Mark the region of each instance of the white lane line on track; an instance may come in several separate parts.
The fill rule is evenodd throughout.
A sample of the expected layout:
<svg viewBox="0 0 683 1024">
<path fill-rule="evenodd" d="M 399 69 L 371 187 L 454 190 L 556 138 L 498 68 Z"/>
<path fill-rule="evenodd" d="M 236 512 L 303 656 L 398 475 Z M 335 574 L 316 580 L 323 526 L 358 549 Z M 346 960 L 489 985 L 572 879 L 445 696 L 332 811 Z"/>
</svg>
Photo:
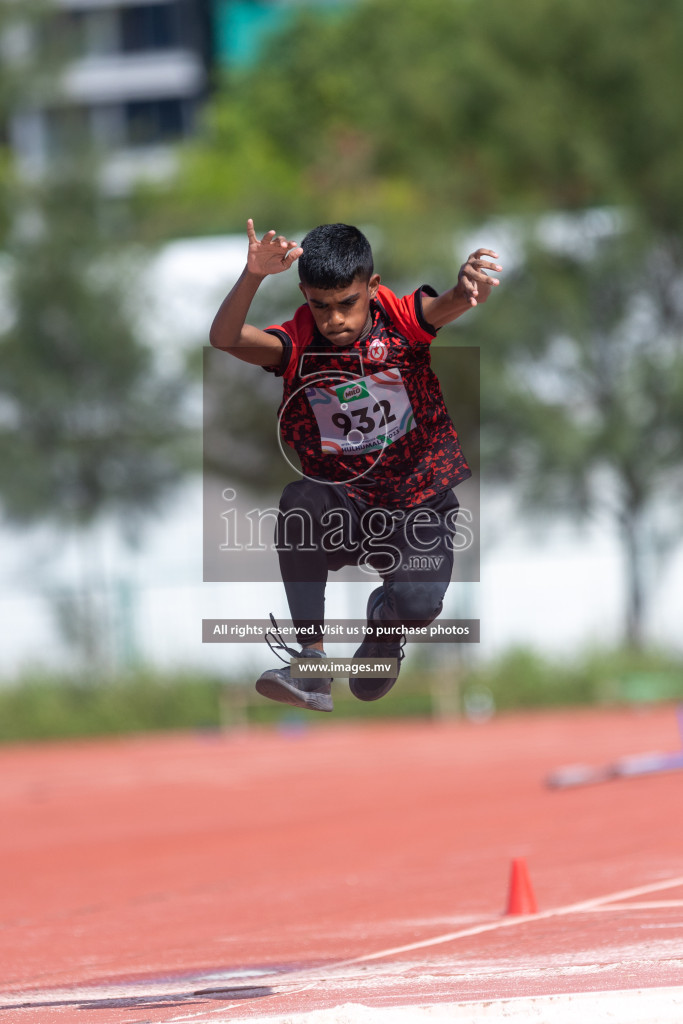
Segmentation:
<svg viewBox="0 0 683 1024">
<path fill-rule="evenodd" d="M 683 876 L 672 878 L 625 890 L 621 890 L 605 895 L 528 915 L 506 916 L 484 924 L 442 934 L 429 939 L 393 947 L 345 960 L 332 965 L 321 978 L 320 967 L 309 968 L 283 975 L 264 975 L 259 978 L 260 985 L 266 984 L 268 979 L 284 993 L 294 994 L 288 987 L 288 983 L 294 984 L 315 974 L 317 978 L 304 988 L 308 988 L 320 981 L 327 981 L 337 972 L 345 968 L 396 955 L 451 942 L 464 938 L 530 923 L 583 912 L 614 909 L 609 904 L 664 890 L 676 888 L 683 885 Z M 212 1014 L 234 1009 L 242 1003 L 224 1006 L 219 1010 L 168 1019 L 168 1024 L 205 1018 Z"/>
<path fill-rule="evenodd" d="M 683 908 L 683 900 L 663 900 L 659 901 L 635 901 L 631 903 L 622 903 L 609 904 L 592 908 L 588 908 L 586 912 L 606 912 L 615 911 L 668 909 L 667 908 L 679 909 Z"/>
<path fill-rule="evenodd" d="M 659 891 L 683 886 L 683 875 L 678 877 L 601 896 L 556 908 L 527 915 L 506 916 L 485 924 L 447 933 L 431 938 L 400 946 L 391 947 L 383 950 L 342 961 L 334 966 L 334 970 L 395 955 L 450 942 L 463 938 L 537 921 L 594 910 L 612 902 L 625 900 Z"/>
<path fill-rule="evenodd" d="M 264 975 L 259 978 L 260 985 L 266 984 L 269 977 L 282 994 L 294 994 L 312 987 L 322 981 L 329 981 L 337 971 L 356 965 L 453 941 L 463 938 L 538 921 L 590 911 L 612 909 L 609 904 L 664 890 L 683 886 L 683 875 L 650 884 L 616 892 L 529 915 L 506 916 L 484 924 L 442 934 L 429 939 L 390 948 L 341 961 L 332 965 L 321 978 L 320 967 L 307 968 L 284 975 Z M 240 1007 L 244 1008 L 244 1003 L 223 1005 L 220 1009 L 167 1018 L 166 1024 L 180 1024 L 184 1021 L 194 1020 L 199 1024 L 202 1018 L 206 1020 L 213 1014 L 217 1015 Z M 292 990 L 287 987 L 313 975 L 317 975 L 308 985 Z"/>
<path fill-rule="evenodd" d="M 332 980 L 335 973 L 345 968 L 409 952 L 455 941 L 464 938 L 552 918 L 599 910 L 622 909 L 616 906 L 617 902 L 644 896 L 656 892 L 683 886 L 683 875 L 616 892 L 528 915 L 513 915 L 502 917 L 484 924 L 442 934 L 432 938 L 389 948 L 331 964 L 322 977 L 320 965 L 285 974 L 259 975 L 259 985 L 267 985 L 269 980 L 274 988 L 273 995 L 284 994 L 293 995 L 307 990 L 322 982 Z M 165 1024 L 181 1024 L 193 1021 L 197 1024 L 209 1022 L 217 1016 L 238 1009 L 246 1010 L 244 999 L 210 1010 L 195 1011 L 163 1019 Z M 665 901 L 679 906 L 680 901 Z M 630 908 L 636 909 L 637 904 L 630 904 Z"/>
</svg>

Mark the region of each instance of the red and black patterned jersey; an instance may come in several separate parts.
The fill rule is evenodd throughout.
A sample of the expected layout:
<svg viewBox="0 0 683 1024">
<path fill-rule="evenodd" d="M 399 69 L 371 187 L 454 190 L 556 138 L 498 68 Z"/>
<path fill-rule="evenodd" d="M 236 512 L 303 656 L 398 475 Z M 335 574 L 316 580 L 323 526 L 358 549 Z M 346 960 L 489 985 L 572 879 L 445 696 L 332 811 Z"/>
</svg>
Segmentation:
<svg viewBox="0 0 683 1024">
<path fill-rule="evenodd" d="M 427 285 L 400 299 L 382 284 L 371 306 L 372 327 L 368 335 L 346 348 L 336 347 L 319 333 L 307 304 L 299 307 L 292 320 L 266 329 L 284 342 L 281 365 L 267 368 L 284 378 L 283 399 L 278 412 L 282 439 L 298 453 L 304 475 L 314 479 L 346 484 L 349 494 L 373 506 L 409 508 L 471 477 L 452 422 L 446 409 L 439 382 L 430 365 L 430 344 L 437 333 L 422 315 L 422 293 L 437 294 Z"/>
</svg>

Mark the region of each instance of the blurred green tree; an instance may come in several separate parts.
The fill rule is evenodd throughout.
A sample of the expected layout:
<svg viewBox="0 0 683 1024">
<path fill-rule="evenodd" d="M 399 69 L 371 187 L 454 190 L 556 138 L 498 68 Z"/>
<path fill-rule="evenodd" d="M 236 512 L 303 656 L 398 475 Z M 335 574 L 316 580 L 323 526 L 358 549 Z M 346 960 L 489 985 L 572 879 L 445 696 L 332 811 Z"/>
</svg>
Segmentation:
<svg viewBox="0 0 683 1024">
<path fill-rule="evenodd" d="M 620 217 L 603 217 L 613 230 L 585 245 L 590 229 L 584 224 L 584 249 L 560 235 L 551 246 L 547 237 L 527 248 L 525 261 L 513 273 L 500 303 L 491 303 L 483 319 L 471 318 L 465 336 L 481 344 L 483 381 L 483 464 L 490 479 L 510 484 L 534 525 L 547 510 L 580 523 L 596 517 L 611 518 L 621 545 L 625 586 L 623 640 L 634 649 L 644 645 L 647 604 L 683 528 L 678 510 L 683 496 L 683 309 L 680 264 L 669 248 L 620 224 Z"/>
<path fill-rule="evenodd" d="M 305 10 L 271 45 L 254 69 L 226 73 L 207 108 L 203 133 L 188 151 L 176 189 L 160 197 L 163 219 L 170 230 L 240 231 L 248 214 L 266 227 L 289 231 L 319 222 L 345 219 L 377 225 L 386 233 L 386 258 L 406 270 L 418 260 L 433 263 L 435 246 L 448 247 L 454 224 L 478 223 L 492 215 L 553 209 L 579 209 L 607 203 L 634 204 L 663 230 L 683 219 L 683 200 L 678 182 L 683 146 L 674 96 L 679 95 L 683 73 L 679 57 L 683 33 L 682 0 L 655 0 L 647 6 L 633 0 L 598 8 L 589 0 L 520 0 L 515 4 L 494 0 L 475 12 L 469 0 L 359 0 L 334 20 Z"/>
<path fill-rule="evenodd" d="M 114 240 L 107 230 L 107 200 L 101 195 L 96 178 L 80 163 L 30 186 L 17 188 L 13 232 L 7 242 L 9 319 L 0 337 L 2 424 L 0 428 L 0 495 L 5 516 L 18 525 L 49 518 L 62 525 L 88 527 L 105 508 L 130 515 L 144 510 L 180 473 L 177 445 L 183 432 L 182 382 L 166 375 L 138 333 L 136 295 L 143 254 Z"/>
<path fill-rule="evenodd" d="M 143 516 L 192 468 L 198 469 L 198 429 L 191 430 L 185 399 L 188 382 L 169 372 L 141 334 L 143 292 L 140 287 L 147 255 L 130 232 L 130 219 L 121 203 L 103 192 L 101 169 L 88 140 L 75 131 L 45 171 L 27 174 L 8 147 L 7 118 L 20 104 L 44 103 L 46 69 L 52 69 L 52 97 L 58 97 L 59 62 L 53 56 L 48 5 L 0 3 L 0 38 L 13 57 L 0 70 L 0 116 L 6 145 L 1 184 L 3 216 L 2 231 L 3 306 L 0 321 L 0 509 L 6 522 L 18 528 L 44 522 L 85 544 L 104 513 L 113 515 L 131 540 Z M 84 582 L 79 593 L 61 599 L 56 609 L 66 632 L 90 662 L 102 651 L 97 639 L 107 632 L 93 619 L 99 568 L 88 549 L 83 558 Z M 30 24 L 20 17 L 30 10 Z M 43 61 L 43 42 L 50 57 Z"/>
<path fill-rule="evenodd" d="M 140 335 L 141 314 L 139 280 L 144 264 L 144 255 L 129 242 L 125 244 L 108 230 L 110 207 L 85 159 L 28 186 L 16 185 L 13 229 L 5 248 L 7 264 L 7 319 L 0 335 L 0 506 L 7 522 L 23 527 L 45 521 L 76 541 L 83 551 L 82 584 L 71 594 L 61 593 L 55 609 L 67 635 L 81 651 L 89 668 L 102 660 L 102 649 L 108 647 L 107 632 L 98 618 L 103 608 L 94 595 L 102 591 L 101 567 L 93 556 L 94 528 L 105 513 L 117 520 L 127 538 L 134 539 L 141 521 L 192 467 L 192 428 L 184 400 L 188 383 L 169 373 Z"/>
<path fill-rule="evenodd" d="M 32 45 L 45 19 L 47 0 L 22 0 L 22 3 L 0 2 L 0 249 L 4 247 L 4 239 L 12 221 L 12 162 L 10 144 L 12 115 L 49 93 L 54 84 L 55 74 L 60 64 L 52 39 L 42 46 L 41 61 L 36 61 L 32 53 Z"/>
</svg>

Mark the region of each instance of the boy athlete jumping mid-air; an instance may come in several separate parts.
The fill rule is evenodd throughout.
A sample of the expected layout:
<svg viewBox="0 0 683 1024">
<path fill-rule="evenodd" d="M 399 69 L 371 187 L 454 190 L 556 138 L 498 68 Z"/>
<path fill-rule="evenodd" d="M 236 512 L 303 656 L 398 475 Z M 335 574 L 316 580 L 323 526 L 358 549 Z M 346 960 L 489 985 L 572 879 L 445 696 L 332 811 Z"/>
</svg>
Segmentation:
<svg viewBox="0 0 683 1024">
<path fill-rule="evenodd" d="M 378 573 L 384 582 L 370 594 L 367 607 L 367 632 L 355 658 L 393 660 L 396 667 L 388 677 L 352 676 L 349 687 L 356 697 L 367 702 L 384 696 L 395 683 L 402 654 L 402 627 L 428 625 L 439 615 L 451 574 L 458 503 L 452 488 L 471 475 L 430 363 L 429 345 L 439 329 L 486 299 L 499 280 L 486 272 L 501 272 L 490 249 L 477 249 L 461 267 L 454 287 L 439 295 L 426 284 L 401 299 L 380 283 L 368 241 L 357 228 L 342 224 L 323 225 L 308 232 L 300 246 L 270 230 L 259 240 L 249 219 L 247 264 L 218 311 L 210 331 L 211 345 L 283 377 L 283 398 L 279 413 L 281 438 L 299 454 L 303 477 L 284 487 L 275 538 L 287 598 L 301 653 L 275 643 L 297 659 L 323 658 L 324 595 L 328 572 L 353 564 Z M 245 323 L 252 300 L 265 277 L 289 270 L 297 262 L 304 301 L 289 322 L 262 330 Z M 277 701 L 318 711 L 332 711 L 331 676 L 292 676 L 290 666 L 265 672 L 256 683 L 258 693 Z"/>
</svg>

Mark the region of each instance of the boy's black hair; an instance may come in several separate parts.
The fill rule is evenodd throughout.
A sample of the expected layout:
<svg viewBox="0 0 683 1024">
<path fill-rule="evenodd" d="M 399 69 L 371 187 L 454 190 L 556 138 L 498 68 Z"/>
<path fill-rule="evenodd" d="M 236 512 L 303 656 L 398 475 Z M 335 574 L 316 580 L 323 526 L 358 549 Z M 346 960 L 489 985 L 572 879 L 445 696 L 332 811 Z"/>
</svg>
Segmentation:
<svg viewBox="0 0 683 1024">
<path fill-rule="evenodd" d="M 373 273 L 374 266 L 371 247 L 366 237 L 354 226 L 338 223 L 318 226 L 310 231 L 304 238 L 301 244 L 303 251 L 297 262 L 301 282 L 315 288 L 326 289 L 337 289 L 347 287 L 357 276 L 369 281 Z"/>
</svg>

